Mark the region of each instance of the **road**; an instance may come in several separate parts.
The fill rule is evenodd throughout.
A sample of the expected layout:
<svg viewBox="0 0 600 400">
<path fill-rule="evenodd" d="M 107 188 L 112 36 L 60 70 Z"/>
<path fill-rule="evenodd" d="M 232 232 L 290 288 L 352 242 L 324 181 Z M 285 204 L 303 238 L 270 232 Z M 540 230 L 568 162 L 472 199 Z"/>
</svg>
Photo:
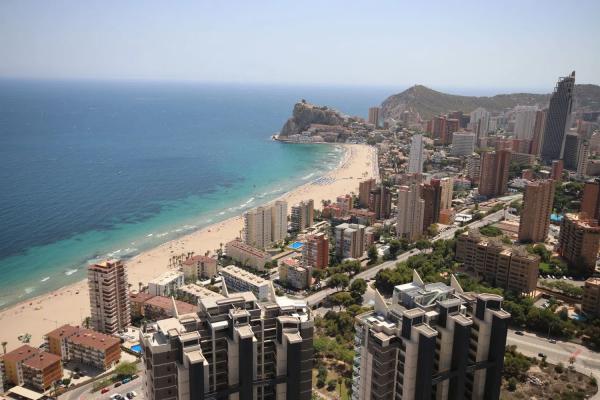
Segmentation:
<svg viewBox="0 0 600 400">
<path fill-rule="evenodd" d="M 360 278 L 366 280 L 373 279 L 378 272 L 383 269 L 392 268 L 399 262 L 405 261 L 410 257 L 421 253 L 422 251 L 417 249 L 413 249 L 409 251 L 401 254 L 394 260 L 387 261 L 374 267 L 359 273 L 352 278 L 350 282 Z M 500 210 L 481 219 L 466 225 L 462 228 L 478 228 L 498 221 L 503 217 L 505 212 L 504 210 Z M 305 300 L 310 307 L 320 304 L 326 297 L 339 291 L 339 288 L 328 288 L 306 297 Z M 453 238 L 455 233 L 459 229 L 463 229 L 460 227 L 452 227 L 440 233 L 431 241 L 444 240 Z"/>
<path fill-rule="evenodd" d="M 69 391 L 59 396 L 58 400 L 94 400 L 98 399 L 109 400 L 111 395 L 118 393 L 124 396 L 128 392 L 133 391 L 137 392 L 137 397 L 133 398 L 136 400 L 143 400 L 144 398 L 143 382 L 144 376 L 144 369 L 138 372 L 139 378 L 115 388 L 114 385 L 109 386 L 110 390 L 109 392 L 103 394 L 99 391 L 91 393 L 91 390 L 93 386 L 93 382 L 90 383 L 78 388 Z"/>
</svg>

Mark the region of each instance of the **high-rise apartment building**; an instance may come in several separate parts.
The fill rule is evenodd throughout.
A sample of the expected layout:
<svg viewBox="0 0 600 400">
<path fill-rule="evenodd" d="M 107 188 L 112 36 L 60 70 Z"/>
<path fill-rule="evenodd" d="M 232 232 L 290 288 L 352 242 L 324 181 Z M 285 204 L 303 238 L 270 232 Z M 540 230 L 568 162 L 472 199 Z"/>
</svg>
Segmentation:
<svg viewBox="0 0 600 400">
<path fill-rule="evenodd" d="M 541 159 L 548 164 L 553 160 L 561 159 L 566 131 L 570 128 L 570 122 L 573 100 L 575 80 L 575 70 L 571 75 L 567 77 L 560 78 L 550 100 L 545 126 L 541 151 Z"/>
<path fill-rule="evenodd" d="M 397 220 L 396 225 L 396 232 L 397 236 L 405 238 L 411 241 L 416 241 L 422 234 L 423 230 L 424 208 L 424 202 L 420 195 L 419 185 L 412 185 L 410 186 L 400 186 L 398 193 Z"/>
<path fill-rule="evenodd" d="M 314 200 L 311 199 L 307 201 L 301 201 L 298 205 L 292 206 L 291 211 L 291 231 L 298 232 L 309 227 L 313 225 L 314 221 Z"/>
<path fill-rule="evenodd" d="M 507 191 L 508 183 L 509 169 L 511 157 L 511 150 L 500 150 L 493 152 L 483 152 L 481 158 L 481 166 L 479 186 L 479 194 L 488 197 L 493 197 L 502 195 Z"/>
<path fill-rule="evenodd" d="M 374 125 L 377 129 L 380 125 L 380 116 L 381 108 L 379 107 L 370 107 L 368 111 L 368 122 Z"/>
<path fill-rule="evenodd" d="M 543 136 L 545 129 L 545 125 L 547 116 L 546 114 L 546 110 L 537 110 L 536 113 L 534 126 L 533 131 L 533 135 L 531 143 L 531 147 L 529 153 L 534 155 L 539 156 L 541 149 Z"/>
<path fill-rule="evenodd" d="M 91 312 L 91 325 L 94 330 L 104 333 L 111 334 L 126 330 L 130 323 L 130 313 L 129 294 L 127 268 L 121 260 L 107 260 L 96 264 L 89 265 L 88 270 L 88 282 Z"/>
<path fill-rule="evenodd" d="M 243 239 L 244 243 L 262 250 L 277 242 L 284 240 L 287 235 L 287 202 L 279 200 L 268 206 L 262 206 L 246 211 L 243 215 L 244 222 Z"/>
<path fill-rule="evenodd" d="M 376 187 L 376 179 L 368 179 L 359 183 L 359 195 L 358 199 L 360 208 L 368 208 L 369 202 L 369 197 L 371 190 Z"/>
<path fill-rule="evenodd" d="M 309 309 L 303 301 L 289 299 L 260 303 L 252 293 L 245 292 L 224 296 L 218 293 L 199 299 L 199 312 L 182 315 L 147 325 L 140 335 L 146 372 L 145 387 L 145 398 L 149 400 L 192 400 L 213 399 L 246 400 L 307 400 L 311 399 L 313 355 L 313 321 Z"/>
<path fill-rule="evenodd" d="M 467 177 L 473 182 L 479 182 L 480 178 L 481 170 L 481 158 L 479 154 L 474 154 L 467 158 L 467 167 L 466 165 L 467 173 Z"/>
<path fill-rule="evenodd" d="M 524 247 L 505 246 L 498 238 L 482 237 L 477 230 L 473 229 L 462 234 L 457 238 L 456 251 L 456 259 L 464 264 L 465 269 L 495 286 L 518 293 L 531 294 L 536 290 L 539 271 L 539 256 L 530 254 Z"/>
<path fill-rule="evenodd" d="M 451 177 L 446 177 L 439 179 L 431 179 L 432 184 L 441 187 L 440 206 L 440 210 L 448 209 L 452 207 L 453 189 L 454 179 Z"/>
<path fill-rule="evenodd" d="M 426 183 L 421 185 L 420 191 L 423 202 L 423 220 L 422 231 L 424 231 L 431 225 L 438 222 L 440 213 L 441 188 L 438 184 L 437 186 L 430 183 Z"/>
<path fill-rule="evenodd" d="M 551 179 L 555 180 L 556 181 L 561 181 L 564 168 L 564 162 L 561 158 L 560 160 L 554 160 L 552 161 L 551 172 Z"/>
<path fill-rule="evenodd" d="M 391 190 L 382 184 L 372 189 L 369 195 L 369 205 L 368 209 L 375 213 L 375 218 L 380 220 L 389 218 L 391 213 L 391 205 L 392 199 Z"/>
<path fill-rule="evenodd" d="M 576 170 L 576 174 L 578 178 L 584 178 L 587 174 L 587 170 L 589 158 L 590 149 L 590 145 L 588 141 L 584 139 L 580 141 L 578 149 L 578 153 Z"/>
<path fill-rule="evenodd" d="M 475 134 L 471 132 L 455 132 L 452 136 L 452 155 L 457 156 L 468 156 L 472 154 L 475 149 Z"/>
<path fill-rule="evenodd" d="M 302 263 L 304 266 L 308 266 L 319 269 L 326 268 L 329 263 L 329 243 L 325 233 L 318 233 L 307 237 L 302 250 Z"/>
<path fill-rule="evenodd" d="M 564 168 L 568 170 L 574 171 L 577 167 L 577 160 L 579 151 L 579 147 L 580 139 L 578 133 L 567 133 L 564 139 L 563 154 L 562 158 L 564 161 Z"/>
<path fill-rule="evenodd" d="M 442 400 L 465 399 L 498 399 L 500 395 L 507 331 L 510 314 L 502 309 L 503 298 L 497 295 L 465 293 L 455 278 L 451 277 L 451 287 L 441 283 L 425 284 L 415 272 L 413 282 L 395 287 L 392 304 L 388 306 L 377 292 L 374 310 L 356 316 L 355 353 L 353 372 L 352 399 L 359 400 L 402 399 L 433 399 Z"/>
<path fill-rule="evenodd" d="M 544 242 L 547 236 L 550 222 L 550 216 L 552 212 L 555 188 L 555 183 L 552 179 L 531 182 L 526 185 L 523 200 L 523 208 L 521 213 L 518 237 L 519 241 L 524 242 Z"/>
<path fill-rule="evenodd" d="M 282 200 L 276 200 L 272 207 L 271 232 L 272 235 L 271 240 L 272 243 L 276 243 L 285 240 L 287 233 L 287 202 Z"/>
<path fill-rule="evenodd" d="M 476 134 L 478 145 L 487 138 L 490 122 L 490 113 L 482 107 L 479 107 L 470 113 L 470 123 L 469 125 L 472 131 Z"/>
<path fill-rule="evenodd" d="M 586 280 L 584 287 L 584 291 L 582 301 L 582 311 L 588 315 L 600 317 L 600 278 L 594 277 Z"/>
<path fill-rule="evenodd" d="M 600 227 L 597 220 L 589 218 L 582 214 L 573 214 L 569 213 L 564 215 L 561 225 L 558 246 L 558 252 L 572 267 L 583 268 L 590 272 L 594 272 L 600 243 Z"/>
<path fill-rule="evenodd" d="M 600 181 L 596 180 L 592 180 L 585 183 L 583 190 L 582 202 L 581 203 L 581 212 L 585 214 L 587 218 L 596 219 L 596 220 L 600 219 Z"/>
<path fill-rule="evenodd" d="M 517 139 L 532 140 L 534 135 L 534 129 L 536 120 L 537 106 L 517 106 L 514 110 L 515 114 L 515 118 L 514 135 Z"/>
<path fill-rule="evenodd" d="M 364 252 L 365 225 L 343 223 L 335 227 L 335 248 L 337 256 L 343 258 L 361 258 Z"/>
<path fill-rule="evenodd" d="M 424 152 L 423 135 L 417 134 L 412 136 L 409 157 L 408 173 L 422 173 L 423 171 Z"/>
</svg>

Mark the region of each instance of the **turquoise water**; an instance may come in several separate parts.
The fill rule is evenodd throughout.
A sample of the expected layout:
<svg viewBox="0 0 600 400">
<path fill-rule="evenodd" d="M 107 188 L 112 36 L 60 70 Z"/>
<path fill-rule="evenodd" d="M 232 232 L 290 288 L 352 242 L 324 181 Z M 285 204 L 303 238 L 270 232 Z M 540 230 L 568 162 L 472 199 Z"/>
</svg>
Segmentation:
<svg viewBox="0 0 600 400">
<path fill-rule="evenodd" d="M 130 83 L 46 82 L 0 81 L 0 308 L 85 278 L 86 264 L 108 257 L 128 258 L 145 250 L 218 221 L 240 214 L 244 210 L 275 198 L 297 186 L 315 179 L 335 167 L 344 151 L 336 145 L 286 145 L 270 139 L 290 115 L 294 103 L 301 98 L 317 103 L 330 105 L 353 115 L 365 115 L 369 106 L 379 103 L 385 96 L 384 90 L 361 89 Z"/>
<path fill-rule="evenodd" d="M 142 348 L 141 345 L 138 344 L 136 345 L 131 346 L 131 350 L 136 351 L 134 352 L 140 353 L 142 352 Z"/>
<path fill-rule="evenodd" d="M 303 247 L 303 243 L 301 242 L 295 242 L 287 246 L 292 249 L 297 250 Z"/>
</svg>

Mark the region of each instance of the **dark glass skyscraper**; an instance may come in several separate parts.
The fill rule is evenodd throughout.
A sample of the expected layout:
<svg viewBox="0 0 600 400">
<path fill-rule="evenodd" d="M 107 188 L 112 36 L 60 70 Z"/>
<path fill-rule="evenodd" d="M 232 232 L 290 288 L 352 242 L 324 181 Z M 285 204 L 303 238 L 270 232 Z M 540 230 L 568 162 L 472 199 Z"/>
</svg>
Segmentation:
<svg viewBox="0 0 600 400">
<path fill-rule="evenodd" d="M 551 97 L 546 121 L 541 154 L 542 160 L 548 164 L 553 160 L 562 158 L 562 153 L 565 134 L 570 118 L 573 99 L 573 91 L 575 83 L 575 71 L 568 77 L 560 78 L 554 92 Z"/>
</svg>

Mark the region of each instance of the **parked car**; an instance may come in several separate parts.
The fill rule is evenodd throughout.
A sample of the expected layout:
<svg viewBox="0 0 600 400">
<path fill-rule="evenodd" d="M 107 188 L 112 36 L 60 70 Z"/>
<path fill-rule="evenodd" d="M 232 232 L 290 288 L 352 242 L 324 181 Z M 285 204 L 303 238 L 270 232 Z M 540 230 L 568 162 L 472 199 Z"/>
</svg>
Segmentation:
<svg viewBox="0 0 600 400">
<path fill-rule="evenodd" d="M 126 394 L 126 397 L 131 400 L 132 399 L 137 396 L 137 393 L 135 391 L 131 391 Z"/>
<path fill-rule="evenodd" d="M 131 379 L 133 380 L 138 378 L 139 376 L 137 374 L 133 374 L 135 375 L 132 375 Z"/>
<path fill-rule="evenodd" d="M 549 342 L 553 344 L 556 344 L 556 340 L 554 339 L 550 339 Z"/>
<path fill-rule="evenodd" d="M 537 354 L 539 355 L 538 356 L 542 358 L 544 358 L 547 356 L 543 353 L 541 352 Z"/>
<path fill-rule="evenodd" d="M 515 331 L 515 334 L 518 335 L 522 336 L 525 334 L 521 331 Z"/>
<path fill-rule="evenodd" d="M 124 378 L 121 382 L 123 384 L 127 383 L 131 381 L 131 379 L 129 376 L 128 378 Z"/>
<path fill-rule="evenodd" d="M 108 388 L 104 388 L 101 390 L 101 394 L 107 393 L 107 392 L 111 390 Z"/>
<path fill-rule="evenodd" d="M 119 382 L 115 383 L 114 387 L 116 388 L 122 385 L 122 382 Z"/>
</svg>

